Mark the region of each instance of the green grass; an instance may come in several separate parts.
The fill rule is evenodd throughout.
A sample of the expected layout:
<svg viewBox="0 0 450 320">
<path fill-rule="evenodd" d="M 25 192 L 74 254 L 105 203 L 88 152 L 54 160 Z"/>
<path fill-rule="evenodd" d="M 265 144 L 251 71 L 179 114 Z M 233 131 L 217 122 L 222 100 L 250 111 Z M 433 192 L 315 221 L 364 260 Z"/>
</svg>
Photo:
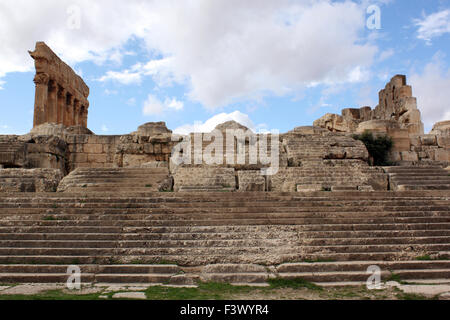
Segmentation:
<svg viewBox="0 0 450 320">
<path fill-rule="evenodd" d="M 402 300 L 434 300 L 434 298 L 428 298 L 424 296 L 419 294 L 405 293 L 400 293 L 396 295 L 397 299 Z"/>
<path fill-rule="evenodd" d="M 45 216 L 47 217 L 43 217 L 42 220 L 47 221 L 54 221 L 57 219 L 55 217 L 51 216 Z"/>
<path fill-rule="evenodd" d="M 150 184 L 146 184 L 145 186 L 146 188 L 150 188 L 154 185 Z"/>
<path fill-rule="evenodd" d="M 322 292 L 323 288 L 313 283 L 307 281 L 301 278 L 287 279 L 277 278 L 275 279 L 269 279 L 268 282 L 271 288 L 290 288 L 294 289 L 305 288 L 313 290 L 318 290 Z"/>
<path fill-rule="evenodd" d="M 52 290 L 34 295 L 0 295 L 0 300 L 98 300 L 101 293 L 78 295 L 70 293 L 66 293 L 61 290 Z"/>
<path fill-rule="evenodd" d="M 200 282 L 197 288 L 176 288 L 156 286 L 149 288 L 145 291 L 148 299 L 153 300 L 223 300 L 229 298 L 230 295 L 248 293 L 254 290 L 258 290 L 259 288 L 244 286 L 234 286 L 229 284 L 210 282 Z"/>
<path fill-rule="evenodd" d="M 424 256 L 420 256 L 416 258 L 416 260 L 423 261 L 427 261 L 434 260 L 428 255 L 422 255 Z"/>
</svg>

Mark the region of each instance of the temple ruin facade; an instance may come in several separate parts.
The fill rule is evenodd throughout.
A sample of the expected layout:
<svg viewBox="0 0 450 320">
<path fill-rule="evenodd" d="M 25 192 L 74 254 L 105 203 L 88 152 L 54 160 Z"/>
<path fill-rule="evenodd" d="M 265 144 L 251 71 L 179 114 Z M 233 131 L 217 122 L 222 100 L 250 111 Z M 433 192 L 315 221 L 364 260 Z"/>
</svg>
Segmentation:
<svg viewBox="0 0 450 320">
<path fill-rule="evenodd" d="M 297 278 L 323 285 L 367 285 L 367 267 L 378 266 L 383 281 L 390 281 L 393 275 L 412 282 L 450 282 L 450 121 L 439 122 L 426 134 L 412 89 L 403 75 L 394 76 L 380 93 L 378 106 L 343 110 L 341 115 L 327 114 L 310 126 L 297 127 L 285 133 L 257 134 L 233 120 L 219 125 L 211 132 L 176 135 L 162 122 L 145 123 L 134 132 L 121 135 L 96 135 L 87 129 L 89 89 L 83 81 L 43 43 L 39 42 L 31 53 L 36 65 L 36 90 L 34 128 L 26 135 L 0 135 L 0 283 L 66 283 L 68 266 L 78 265 L 83 273 L 83 284 L 116 283 L 183 285 L 195 286 L 199 280 L 262 286 L 272 278 L 291 279 Z M 367 145 L 353 136 L 366 131 L 393 138 L 394 146 L 389 155 L 389 166 L 374 166 Z M 260 155 L 267 153 L 278 169 L 269 173 L 268 163 L 261 158 L 251 161 L 256 152 Z M 244 133 L 244 138 L 225 135 L 228 131 Z M 215 159 L 211 164 L 206 156 L 212 149 Z M 193 148 L 177 148 L 185 142 L 194 144 Z M 244 162 L 227 161 L 239 154 Z M 177 154 L 183 158 L 195 160 L 178 162 Z M 231 158 L 225 150 L 224 143 L 232 152 Z"/>
<path fill-rule="evenodd" d="M 87 127 L 87 123 L 89 103 L 88 99 L 89 93 L 89 89 L 81 77 L 79 76 L 65 63 L 43 42 L 37 42 L 35 50 L 29 52 L 35 63 L 36 74 L 34 78 L 34 83 L 36 84 L 33 127 L 48 123 L 61 124 L 67 127 L 76 126 Z"/>
</svg>

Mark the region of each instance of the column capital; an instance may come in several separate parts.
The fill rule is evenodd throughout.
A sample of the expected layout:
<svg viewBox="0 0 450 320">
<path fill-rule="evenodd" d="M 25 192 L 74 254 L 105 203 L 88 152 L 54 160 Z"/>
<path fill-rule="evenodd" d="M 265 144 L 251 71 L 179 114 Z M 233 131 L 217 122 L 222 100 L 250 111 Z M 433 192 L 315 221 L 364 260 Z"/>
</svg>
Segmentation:
<svg viewBox="0 0 450 320">
<path fill-rule="evenodd" d="M 49 82 L 50 78 L 48 74 L 46 73 L 38 73 L 40 74 L 36 74 L 33 80 L 36 85 L 40 84 L 47 85 Z"/>
</svg>

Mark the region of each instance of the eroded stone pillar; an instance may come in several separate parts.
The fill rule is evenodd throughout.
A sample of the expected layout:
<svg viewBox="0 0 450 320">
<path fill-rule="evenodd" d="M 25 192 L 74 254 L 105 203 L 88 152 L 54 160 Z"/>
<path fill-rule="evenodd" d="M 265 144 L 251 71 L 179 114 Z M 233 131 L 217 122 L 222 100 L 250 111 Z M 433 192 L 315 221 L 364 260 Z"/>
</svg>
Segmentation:
<svg viewBox="0 0 450 320">
<path fill-rule="evenodd" d="M 49 75 L 45 73 L 38 73 L 34 78 L 34 82 L 36 86 L 35 96 L 34 117 L 34 127 L 42 124 L 47 122 L 47 115 L 48 93 L 49 89 L 48 87 L 49 79 Z"/>
<path fill-rule="evenodd" d="M 66 105 L 66 95 L 67 93 L 65 89 L 60 86 L 58 86 L 57 103 L 57 123 L 62 124 L 64 124 L 65 113 Z"/>
<path fill-rule="evenodd" d="M 81 119 L 80 113 L 81 111 L 81 106 L 79 100 L 74 99 L 74 118 L 73 125 L 78 126 L 80 125 Z"/>
<path fill-rule="evenodd" d="M 66 99 L 64 116 L 64 120 L 63 124 L 66 126 L 71 126 L 73 125 L 74 115 L 74 108 L 73 104 L 74 100 L 72 95 L 70 93 L 66 93 Z"/>
<path fill-rule="evenodd" d="M 52 123 L 58 123 L 58 106 L 57 95 L 58 87 L 55 81 L 50 79 L 48 87 L 48 99 L 47 118 L 47 122 Z"/>
<path fill-rule="evenodd" d="M 87 127 L 88 108 L 86 106 L 82 106 L 81 119 L 81 123 L 80 125 L 84 127 Z"/>
</svg>

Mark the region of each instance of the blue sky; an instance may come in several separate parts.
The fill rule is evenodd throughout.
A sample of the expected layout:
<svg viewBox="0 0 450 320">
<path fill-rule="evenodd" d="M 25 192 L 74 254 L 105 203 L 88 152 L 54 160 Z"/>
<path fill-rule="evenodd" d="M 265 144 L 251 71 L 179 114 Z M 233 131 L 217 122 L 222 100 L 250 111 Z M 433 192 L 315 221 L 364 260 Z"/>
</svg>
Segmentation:
<svg viewBox="0 0 450 320">
<path fill-rule="evenodd" d="M 303 0 L 258 1 L 210 0 L 186 1 L 103 0 L 91 1 L 83 0 L 63 1 L 1 0 L 0 9 L 0 134 L 25 134 L 32 128 L 34 96 L 33 62 L 26 52 L 33 49 L 35 41 L 44 41 L 80 74 L 91 89 L 88 127 L 97 134 L 123 134 L 131 132 L 144 122 L 165 121 L 170 129 L 183 133 L 194 130 L 209 131 L 221 122 L 234 119 L 256 130 L 277 129 L 284 132 L 301 125 L 309 125 L 327 112 L 339 113 L 343 107 L 377 106 L 378 92 L 394 74 L 407 74 L 428 132 L 436 121 L 450 120 L 450 0 L 319 1 Z M 369 27 L 374 11 L 366 12 L 374 4 L 380 9 L 380 29 Z"/>
</svg>

